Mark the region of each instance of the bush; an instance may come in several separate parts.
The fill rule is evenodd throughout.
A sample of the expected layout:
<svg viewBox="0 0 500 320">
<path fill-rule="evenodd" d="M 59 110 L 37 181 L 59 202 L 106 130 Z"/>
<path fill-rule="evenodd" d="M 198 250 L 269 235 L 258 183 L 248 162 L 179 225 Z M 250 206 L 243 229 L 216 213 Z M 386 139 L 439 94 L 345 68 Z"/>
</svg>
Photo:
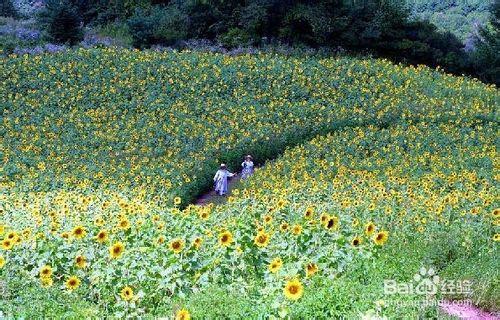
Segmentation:
<svg viewBox="0 0 500 320">
<path fill-rule="evenodd" d="M 247 46 L 251 44 L 251 38 L 249 34 L 243 30 L 242 30 L 238 28 L 231 28 L 231 29 L 220 37 L 219 38 L 220 43 L 225 47 L 228 48 L 234 48 L 242 46 Z"/>
<path fill-rule="evenodd" d="M 38 21 L 45 30 L 50 41 L 58 43 L 66 43 L 73 45 L 77 43 L 83 39 L 82 22 L 80 17 L 76 9 L 72 4 L 65 0 L 48 0 L 45 7 L 38 16 Z"/>
</svg>

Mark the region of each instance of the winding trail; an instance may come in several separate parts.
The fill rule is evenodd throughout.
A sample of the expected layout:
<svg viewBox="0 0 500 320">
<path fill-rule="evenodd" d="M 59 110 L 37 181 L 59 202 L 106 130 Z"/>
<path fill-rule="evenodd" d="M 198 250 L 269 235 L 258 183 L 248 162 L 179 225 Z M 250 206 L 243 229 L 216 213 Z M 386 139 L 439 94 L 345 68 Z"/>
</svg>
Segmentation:
<svg viewBox="0 0 500 320">
<path fill-rule="evenodd" d="M 227 199 L 227 196 L 231 194 L 231 190 L 234 189 L 235 185 L 237 185 L 241 179 L 241 175 L 239 172 L 236 177 L 230 178 L 228 181 L 228 194 L 225 196 L 219 196 L 215 193 L 214 188 L 198 197 L 195 202 L 196 205 L 203 206 L 213 203 L 213 204 L 217 205 L 225 203 Z"/>
</svg>

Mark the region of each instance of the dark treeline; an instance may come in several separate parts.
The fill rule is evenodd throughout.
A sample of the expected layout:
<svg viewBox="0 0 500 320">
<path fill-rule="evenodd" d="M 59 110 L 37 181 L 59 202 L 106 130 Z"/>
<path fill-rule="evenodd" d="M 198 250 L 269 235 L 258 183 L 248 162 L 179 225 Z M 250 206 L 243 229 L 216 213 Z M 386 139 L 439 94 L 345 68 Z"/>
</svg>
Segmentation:
<svg viewBox="0 0 500 320">
<path fill-rule="evenodd" d="M 198 0 L 46 0 L 45 8 L 40 15 L 40 20 L 54 41 L 74 43 L 81 36 L 79 29 L 83 25 L 105 25 L 120 23 L 126 26 L 135 47 L 146 48 L 154 45 L 175 46 L 188 39 L 207 39 L 221 44 L 227 48 L 246 46 L 258 46 L 280 43 L 297 47 L 328 48 L 333 49 L 342 48 L 353 53 L 365 53 L 413 64 L 426 64 L 433 67 L 440 66 L 450 73 L 467 74 L 498 84 L 498 49 L 498 24 L 498 15 L 493 17 L 494 21 L 482 30 L 476 40 L 478 49 L 474 53 L 465 52 L 463 42 L 450 32 L 442 32 L 429 22 L 410 19 L 410 13 L 404 1 L 396 0 Z M 500 0 L 495 0 L 496 9 Z"/>
</svg>

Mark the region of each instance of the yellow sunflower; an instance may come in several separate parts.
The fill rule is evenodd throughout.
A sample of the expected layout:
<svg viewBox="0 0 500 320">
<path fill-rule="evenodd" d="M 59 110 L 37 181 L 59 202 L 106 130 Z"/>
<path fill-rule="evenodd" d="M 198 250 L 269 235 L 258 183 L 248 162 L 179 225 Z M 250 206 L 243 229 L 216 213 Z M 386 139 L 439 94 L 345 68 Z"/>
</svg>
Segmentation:
<svg viewBox="0 0 500 320">
<path fill-rule="evenodd" d="M 75 258 L 75 263 L 78 268 L 82 269 L 86 267 L 87 263 L 85 256 L 80 255 Z"/>
<path fill-rule="evenodd" d="M 335 216 L 330 216 L 323 224 L 325 228 L 326 229 L 330 231 L 337 230 L 339 225 L 339 218 Z"/>
<path fill-rule="evenodd" d="M 351 240 L 351 245 L 354 247 L 358 247 L 360 244 L 361 246 L 362 240 L 360 237 L 356 237 Z"/>
<path fill-rule="evenodd" d="M 133 299 L 134 297 L 134 293 L 132 288 L 128 286 L 127 286 L 123 288 L 122 289 L 120 293 L 121 298 L 125 301 L 129 301 Z"/>
<path fill-rule="evenodd" d="M 76 239 L 82 239 L 86 234 L 86 229 L 82 226 L 77 226 L 73 229 L 72 234 Z"/>
<path fill-rule="evenodd" d="M 6 262 L 5 258 L 1 255 L 0 256 L 0 269 L 3 268 Z"/>
<path fill-rule="evenodd" d="M 44 288 L 48 288 L 52 286 L 53 284 L 53 279 L 50 277 L 42 277 L 41 279 L 40 277 L 41 286 Z"/>
<path fill-rule="evenodd" d="M 4 250 L 8 250 L 12 249 L 13 245 L 14 244 L 12 240 L 8 239 L 4 239 L 2 242 L 2 249 Z"/>
<path fill-rule="evenodd" d="M 304 214 L 304 218 L 307 219 L 311 219 L 313 217 L 314 213 L 314 209 L 313 207 L 309 207 L 305 210 Z"/>
<path fill-rule="evenodd" d="M 175 197 L 174 200 L 174 204 L 176 205 L 180 205 L 182 201 L 180 197 Z"/>
<path fill-rule="evenodd" d="M 196 237 L 193 241 L 193 246 L 197 249 L 199 249 L 201 247 L 203 240 L 202 238 L 198 237 Z"/>
<path fill-rule="evenodd" d="M 292 227 L 292 233 L 295 235 L 300 235 L 302 232 L 302 226 L 299 224 L 297 224 Z"/>
<path fill-rule="evenodd" d="M 493 236 L 493 240 L 496 242 L 500 241 L 500 234 L 496 233 L 498 234 L 496 234 Z"/>
<path fill-rule="evenodd" d="M 318 270 L 318 266 L 314 263 L 308 263 L 305 268 L 307 278 L 315 274 Z"/>
<path fill-rule="evenodd" d="M 284 223 L 281 223 L 280 227 L 280 231 L 282 232 L 286 232 L 289 228 L 289 224 L 286 222 L 282 222 Z"/>
<path fill-rule="evenodd" d="M 182 309 L 178 311 L 175 316 L 175 320 L 190 320 L 191 318 L 191 316 L 188 310 L 184 309 Z"/>
<path fill-rule="evenodd" d="M 255 236 L 254 240 L 254 244 L 258 246 L 259 247 L 265 247 L 269 244 L 270 238 L 270 237 L 266 232 L 262 231 Z"/>
<path fill-rule="evenodd" d="M 48 265 L 46 265 L 42 267 L 39 272 L 40 277 L 51 277 L 53 273 L 52 267 Z"/>
<path fill-rule="evenodd" d="M 283 291 L 286 298 L 290 300 L 297 300 L 301 298 L 303 294 L 303 287 L 301 283 L 298 279 L 295 279 L 288 281 L 285 286 Z"/>
<path fill-rule="evenodd" d="M 100 230 L 96 236 L 95 239 L 97 242 L 102 244 L 108 240 L 108 231 L 104 230 Z"/>
<path fill-rule="evenodd" d="M 110 247 L 109 248 L 109 253 L 111 258 L 114 259 L 120 258 L 124 251 L 125 247 L 123 243 L 121 242 L 116 242 Z"/>
<path fill-rule="evenodd" d="M 278 257 L 278 258 L 273 259 L 269 265 L 268 268 L 271 273 L 276 273 L 281 268 L 283 264 L 282 259 Z"/>
<path fill-rule="evenodd" d="M 124 218 L 125 219 L 120 219 L 119 224 L 118 222 L 118 227 L 122 230 L 128 230 L 130 227 L 130 223 L 128 219 Z"/>
<path fill-rule="evenodd" d="M 233 241 L 233 237 L 232 233 L 228 231 L 224 231 L 219 234 L 219 244 L 222 246 L 230 246 Z"/>
<path fill-rule="evenodd" d="M 73 290 L 77 289 L 80 285 L 81 282 L 79 278 L 75 276 L 70 276 L 66 281 L 65 285 L 68 290 Z"/>
<path fill-rule="evenodd" d="M 179 253 L 183 250 L 184 246 L 184 241 L 181 239 L 177 238 L 172 240 L 169 245 L 170 250 L 174 252 L 175 253 Z"/>
<path fill-rule="evenodd" d="M 374 223 L 372 222 L 370 222 L 365 225 L 365 234 L 368 236 L 372 235 L 375 231 L 376 227 Z"/>
<path fill-rule="evenodd" d="M 373 239 L 376 244 L 381 246 L 382 245 L 386 244 L 385 243 L 388 239 L 388 232 L 386 231 L 380 231 L 375 235 Z"/>
</svg>

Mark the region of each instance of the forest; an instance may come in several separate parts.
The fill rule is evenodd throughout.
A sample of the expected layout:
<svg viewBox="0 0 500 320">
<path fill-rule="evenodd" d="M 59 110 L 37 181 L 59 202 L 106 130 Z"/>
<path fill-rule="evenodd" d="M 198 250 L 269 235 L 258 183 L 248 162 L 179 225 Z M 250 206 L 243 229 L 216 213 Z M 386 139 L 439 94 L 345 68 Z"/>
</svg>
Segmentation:
<svg viewBox="0 0 500 320">
<path fill-rule="evenodd" d="M 74 45 L 82 41 L 90 29 L 99 35 L 120 39 L 122 44 L 142 49 L 161 46 L 182 48 L 188 40 L 199 40 L 208 41 L 229 50 L 244 47 L 263 48 L 283 45 L 304 50 L 313 49 L 331 54 L 340 52 L 356 55 L 372 55 L 410 64 L 424 64 L 434 67 L 442 67 L 448 72 L 459 75 L 467 74 L 489 83 L 498 83 L 498 47 L 499 39 L 497 26 L 499 1 L 410 0 L 406 3 L 390 0 L 347 1 L 343 0 L 131 0 L 124 1 L 110 0 L 45 0 L 41 1 L 17 0 L 6 0 L 0 10 L 0 16 L 31 16 L 36 18 L 36 27 L 42 30 L 40 36 L 53 43 Z M 7 53 L 17 46 L 17 41 L 11 41 Z"/>
</svg>

